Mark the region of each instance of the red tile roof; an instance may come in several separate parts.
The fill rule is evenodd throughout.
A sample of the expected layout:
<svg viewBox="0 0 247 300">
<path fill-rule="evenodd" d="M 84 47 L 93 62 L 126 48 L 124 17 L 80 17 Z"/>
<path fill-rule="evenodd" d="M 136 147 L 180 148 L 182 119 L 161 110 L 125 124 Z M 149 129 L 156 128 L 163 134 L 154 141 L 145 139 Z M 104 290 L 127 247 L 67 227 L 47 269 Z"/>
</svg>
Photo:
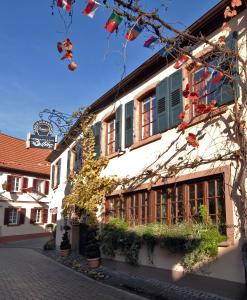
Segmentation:
<svg viewBox="0 0 247 300">
<path fill-rule="evenodd" d="M 51 150 L 46 149 L 30 148 L 26 148 L 26 141 L 0 133 L 0 169 L 8 169 L 21 171 L 44 175 L 49 175 L 50 171 L 50 166 L 48 162 L 47 163 L 46 158 L 51 152 Z"/>
</svg>

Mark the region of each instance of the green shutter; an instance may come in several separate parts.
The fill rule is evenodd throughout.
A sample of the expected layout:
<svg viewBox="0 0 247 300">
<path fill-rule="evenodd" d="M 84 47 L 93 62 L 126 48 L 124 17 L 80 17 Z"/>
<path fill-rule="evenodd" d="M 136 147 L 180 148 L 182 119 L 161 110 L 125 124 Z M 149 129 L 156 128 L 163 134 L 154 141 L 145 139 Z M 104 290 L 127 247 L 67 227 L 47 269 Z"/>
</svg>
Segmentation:
<svg viewBox="0 0 247 300">
<path fill-rule="evenodd" d="M 169 78 L 169 128 L 171 128 L 177 126 L 180 122 L 179 118 L 179 114 L 183 111 L 182 96 L 182 70 L 178 70 L 178 71 L 172 74 Z"/>
<path fill-rule="evenodd" d="M 168 100 L 169 96 L 168 87 L 169 89 L 168 82 L 168 78 L 166 78 L 163 80 L 157 85 L 156 90 L 156 112 L 157 122 L 156 131 L 158 131 L 154 133 L 162 132 L 168 129 L 169 124 L 168 115 Z"/>
<path fill-rule="evenodd" d="M 61 167 L 61 159 L 59 159 L 57 163 L 57 178 L 56 185 L 58 186 L 60 183 Z"/>
<path fill-rule="evenodd" d="M 70 175 L 70 168 L 71 156 L 71 152 L 69 149 L 67 156 L 67 179 Z"/>
<path fill-rule="evenodd" d="M 134 102 L 133 100 L 125 104 L 125 147 L 128 147 L 132 145 L 133 143 L 133 114 L 134 106 Z"/>
<path fill-rule="evenodd" d="M 76 145 L 75 150 L 76 158 L 75 156 L 75 161 L 74 170 L 75 172 L 79 172 L 80 168 L 81 170 L 82 164 L 82 150 L 81 139 Z"/>
<path fill-rule="evenodd" d="M 51 187 L 54 188 L 54 184 L 55 174 L 55 165 L 52 165 L 51 180 Z"/>
<path fill-rule="evenodd" d="M 95 158 L 99 158 L 100 157 L 101 147 L 101 122 L 96 122 L 98 123 L 95 123 L 93 127 L 93 131 L 95 139 L 95 151 L 96 155 Z"/>
<path fill-rule="evenodd" d="M 222 61 L 223 67 L 224 69 L 224 64 L 226 69 L 230 66 L 235 65 L 232 69 L 232 75 L 235 76 L 234 88 L 233 88 L 231 83 L 229 83 L 227 78 L 225 77 L 222 81 L 218 83 L 219 90 L 218 105 L 222 105 L 230 102 L 234 100 L 234 93 L 235 91 L 237 98 L 239 95 L 239 82 L 238 78 L 239 76 L 238 72 L 237 61 L 234 62 L 231 58 L 230 56 L 229 60 L 227 57 L 223 56 Z M 229 49 L 237 51 L 237 43 L 238 35 L 236 31 L 232 32 L 231 31 L 229 35 L 226 39 L 226 49 Z"/>
<path fill-rule="evenodd" d="M 116 125 L 115 132 L 115 150 L 116 152 L 122 149 L 121 145 L 122 147 L 121 140 L 122 123 L 122 105 L 121 105 L 117 108 L 116 112 L 115 127 Z"/>
</svg>

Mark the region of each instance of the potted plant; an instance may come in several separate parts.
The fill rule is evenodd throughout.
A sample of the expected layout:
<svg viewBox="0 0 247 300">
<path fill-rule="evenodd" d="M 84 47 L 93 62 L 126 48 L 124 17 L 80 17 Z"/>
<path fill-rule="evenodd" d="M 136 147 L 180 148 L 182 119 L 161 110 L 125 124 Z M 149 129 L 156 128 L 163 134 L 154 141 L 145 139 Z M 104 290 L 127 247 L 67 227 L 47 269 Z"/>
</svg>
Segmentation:
<svg viewBox="0 0 247 300">
<path fill-rule="evenodd" d="M 71 246 L 68 235 L 68 230 L 71 228 L 68 226 L 64 226 L 64 228 L 65 232 L 64 232 L 60 246 L 60 255 L 63 256 L 69 256 L 70 254 Z"/>
<path fill-rule="evenodd" d="M 99 243 L 96 236 L 96 229 L 92 228 L 91 227 L 88 231 L 87 237 L 86 250 L 86 254 L 88 266 L 91 268 L 95 268 L 99 267 L 100 263 L 100 250 Z"/>
</svg>

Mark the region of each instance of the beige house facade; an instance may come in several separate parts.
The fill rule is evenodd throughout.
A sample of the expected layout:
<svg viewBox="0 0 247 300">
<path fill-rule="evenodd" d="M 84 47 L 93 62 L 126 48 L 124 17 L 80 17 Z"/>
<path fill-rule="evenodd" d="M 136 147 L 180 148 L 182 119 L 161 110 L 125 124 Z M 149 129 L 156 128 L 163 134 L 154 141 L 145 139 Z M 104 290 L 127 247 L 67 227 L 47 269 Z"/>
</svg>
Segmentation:
<svg viewBox="0 0 247 300">
<path fill-rule="evenodd" d="M 235 178 L 236 166 L 233 161 L 222 158 L 237 147 L 229 135 L 229 129 L 233 121 L 229 117 L 233 107 L 234 91 L 228 82 L 224 81 L 219 89 L 205 97 L 206 104 L 216 99 L 216 108 L 211 112 L 198 115 L 193 107 L 186 113 L 185 121 L 190 123 L 184 134 L 178 130 L 180 113 L 184 112 L 189 100 L 183 94 L 187 84 L 193 84 L 198 91 L 203 83 L 205 89 L 210 89 L 207 79 L 203 79 L 203 70 L 199 68 L 192 72 L 184 65 L 178 71 L 174 67 L 174 60 L 170 55 L 165 59 L 157 53 L 91 105 L 90 110 L 96 114 L 94 129 L 96 140 L 96 153 L 109 158 L 108 165 L 101 176 L 117 176 L 121 178 L 136 178 L 135 184 L 127 190 L 117 190 L 102 200 L 103 222 L 106 216 L 123 217 L 130 226 L 152 223 L 174 224 L 180 222 L 189 222 L 198 211 L 198 207 L 202 204 L 206 206 L 210 217 L 217 226 L 222 223 L 226 224 L 224 233 L 228 240 L 219 246 L 219 254 L 217 259 L 194 270 L 196 274 L 230 282 L 245 283 L 241 249 L 242 244 L 239 228 L 239 219 L 238 194 L 235 188 Z M 58 223 L 57 246 L 60 242 L 63 222 L 62 215 L 62 202 L 69 189 L 68 177 L 72 167 L 73 171 L 82 163 L 80 150 L 76 150 L 76 141 L 69 144 L 65 137 L 49 156 L 54 181 L 50 188 L 51 207 L 58 209 Z M 188 28 L 192 34 L 204 34 L 212 42 L 216 43 L 222 33 L 221 28 L 226 1 L 222 1 Z M 153 265 L 149 262 L 146 248 L 142 248 L 140 254 L 140 264 L 162 268 L 171 272 L 175 281 L 184 275 L 184 271 L 179 262 L 179 255 L 164 251 L 157 246 L 154 252 Z M 232 31 L 227 33 L 226 42 L 237 48 L 242 57 L 246 59 L 246 9 L 244 4 L 237 16 L 230 21 Z M 201 44 L 193 50 L 193 55 L 200 57 L 210 51 L 209 46 Z M 185 140 L 189 132 L 198 136 L 199 147 L 193 147 Z M 173 167 L 182 165 L 187 162 L 187 166 L 178 171 Z M 242 90 L 238 86 L 239 98 Z M 120 193 L 124 200 L 120 204 Z M 172 190 L 175 196 L 168 196 Z M 200 160 L 208 163 L 197 164 Z M 154 174 L 151 181 L 149 174 Z M 114 259 L 123 260 L 120 256 Z M 79 233 L 75 229 L 74 236 Z M 216 155 L 220 159 L 213 159 Z M 73 242 L 73 228 L 71 234 Z"/>
</svg>

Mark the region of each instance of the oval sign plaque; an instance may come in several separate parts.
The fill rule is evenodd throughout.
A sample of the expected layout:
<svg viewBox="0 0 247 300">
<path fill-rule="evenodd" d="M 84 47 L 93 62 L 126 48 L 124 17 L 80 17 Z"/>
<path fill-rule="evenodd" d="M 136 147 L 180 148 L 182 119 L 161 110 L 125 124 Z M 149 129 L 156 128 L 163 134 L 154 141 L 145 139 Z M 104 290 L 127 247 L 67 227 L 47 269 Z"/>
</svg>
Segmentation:
<svg viewBox="0 0 247 300">
<path fill-rule="evenodd" d="M 35 122 L 33 126 L 33 129 L 36 134 L 40 136 L 48 136 L 52 135 L 53 131 L 53 128 L 50 122 L 44 120 L 40 120 L 36 122 Z"/>
</svg>

